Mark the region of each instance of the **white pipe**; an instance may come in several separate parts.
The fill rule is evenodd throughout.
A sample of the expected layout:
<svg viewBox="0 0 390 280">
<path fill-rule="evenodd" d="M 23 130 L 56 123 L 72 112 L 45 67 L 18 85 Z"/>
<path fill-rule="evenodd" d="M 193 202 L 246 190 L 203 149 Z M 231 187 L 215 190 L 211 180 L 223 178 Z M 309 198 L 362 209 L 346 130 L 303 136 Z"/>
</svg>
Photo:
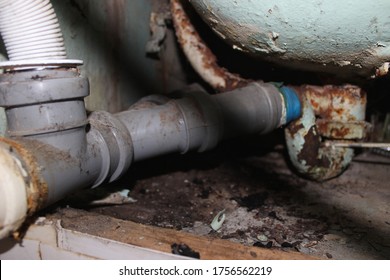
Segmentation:
<svg viewBox="0 0 390 280">
<path fill-rule="evenodd" d="M 64 42 L 58 21 L 54 10 L 49 0 L 0 0 L 0 29 L 7 51 L 10 61 L 32 60 L 66 59 L 66 54 Z"/>
<path fill-rule="evenodd" d="M 26 182 L 28 176 L 27 172 L 23 169 L 22 164 L 12 153 L 8 147 L 4 147 L 5 143 L 1 143 L 0 148 L 0 193 L 0 238 L 7 236 L 11 232 L 13 232 L 20 227 L 25 220 L 28 209 L 28 205 L 27 192 L 28 186 Z"/>
</svg>

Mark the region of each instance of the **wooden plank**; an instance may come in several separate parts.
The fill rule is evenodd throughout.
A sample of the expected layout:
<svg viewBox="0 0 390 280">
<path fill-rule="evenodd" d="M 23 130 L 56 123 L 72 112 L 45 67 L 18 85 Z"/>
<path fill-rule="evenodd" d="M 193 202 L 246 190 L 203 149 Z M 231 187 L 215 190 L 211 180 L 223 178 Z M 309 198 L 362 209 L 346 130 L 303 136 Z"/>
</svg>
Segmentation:
<svg viewBox="0 0 390 280">
<path fill-rule="evenodd" d="M 184 244 L 200 254 L 200 259 L 219 260 L 288 260 L 300 260 L 317 259 L 311 256 L 302 254 L 297 252 L 285 251 L 278 249 L 269 249 L 245 246 L 237 243 L 212 237 L 197 236 L 187 233 L 171 229 L 167 229 L 135 223 L 81 210 L 68 208 L 62 210 L 54 215 L 53 218 L 61 219 L 61 224 L 64 228 L 82 232 L 117 241 L 167 253 L 172 253 L 172 244 Z"/>
</svg>

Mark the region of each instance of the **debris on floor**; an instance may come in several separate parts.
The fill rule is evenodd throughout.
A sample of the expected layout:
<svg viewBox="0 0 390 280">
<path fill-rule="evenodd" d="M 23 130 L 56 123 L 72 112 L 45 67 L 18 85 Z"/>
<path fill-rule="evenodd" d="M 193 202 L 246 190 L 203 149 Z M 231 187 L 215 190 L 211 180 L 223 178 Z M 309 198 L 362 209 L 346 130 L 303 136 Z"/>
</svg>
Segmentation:
<svg viewBox="0 0 390 280">
<path fill-rule="evenodd" d="M 272 250 L 284 250 L 295 251 L 326 259 L 388 259 L 390 255 L 390 191 L 388 185 L 390 178 L 390 160 L 368 152 L 358 155 L 349 168 L 342 176 L 322 183 L 311 182 L 296 175 L 289 167 L 284 148 L 279 146 L 257 154 L 248 155 L 245 149 L 235 151 L 229 143 L 216 151 L 205 154 L 184 157 L 172 156 L 141 163 L 135 165 L 128 177 L 121 180 L 117 185 L 130 187 L 133 203 L 119 205 L 84 207 L 91 211 L 121 219 L 154 226 L 174 229 L 196 235 L 220 238 L 250 246 L 268 248 Z M 219 217 L 222 208 L 225 218 L 217 230 L 212 230 L 210 225 L 214 217 Z M 247 149 L 254 151 L 253 145 Z"/>
<path fill-rule="evenodd" d="M 130 196 L 130 189 L 124 189 L 114 192 L 108 190 L 103 188 L 98 188 L 96 189 L 92 189 L 80 192 L 74 195 L 69 198 L 68 203 L 81 205 L 94 207 L 92 206 L 114 205 L 118 205 L 138 202 Z"/>
</svg>

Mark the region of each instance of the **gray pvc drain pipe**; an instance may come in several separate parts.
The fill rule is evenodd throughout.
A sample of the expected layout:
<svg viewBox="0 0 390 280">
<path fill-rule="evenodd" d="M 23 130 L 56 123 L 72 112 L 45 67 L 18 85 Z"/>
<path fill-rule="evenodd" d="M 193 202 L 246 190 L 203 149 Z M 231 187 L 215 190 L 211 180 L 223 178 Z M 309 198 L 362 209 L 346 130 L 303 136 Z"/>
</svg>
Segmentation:
<svg viewBox="0 0 390 280">
<path fill-rule="evenodd" d="M 7 123 L 6 137 L 0 137 L 0 239 L 12 235 L 18 237 L 20 228 L 27 218 L 39 210 L 61 199 L 78 189 L 95 187 L 115 180 L 128 170 L 132 162 L 174 152 L 185 153 L 190 150 L 205 151 L 213 148 L 222 140 L 244 134 L 266 133 L 300 116 L 300 102 L 294 91 L 285 87 L 279 88 L 272 84 L 254 83 L 240 89 L 211 97 L 196 86 L 180 92 L 175 100 L 162 97 L 146 98 L 127 111 L 113 115 L 106 112 L 95 112 L 87 116 L 83 99 L 90 93 L 87 79 L 80 76 L 76 67 L 81 61 L 67 59 L 60 30 L 49 0 L 0 0 L 0 28 L 11 61 L 0 63 L 7 70 L 0 77 L 0 106 L 5 108 Z"/>
<path fill-rule="evenodd" d="M 88 93 L 88 84 L 86 79 L 79 77 L 73 69 L 65 70 L 25 71 L 20 73 L 4 74 L 0 81 L 0 106 L 5 107 L 8 123 L 7 138 L 1 138 L 0 169 L 5 170 L 0 185 L 0 238 L 15 232 L 29 215 L 61 199 L 68 194 L 82 188 L 93 187 L 116 180 L 127 171 L 133 161 L 138 161 L 170 153 L 185 153 L 192 150 L 202 152 L 214 148 L 217 144 L 225 139 L 251 133 L 266 133 L 285 124 L 287 120 L 299 117 L 300 110 L 292 110 L 288 108 L 300 106 L 297 96 L 283 94 L 278 88 L 271 84 L 253 83 L 244 88 L 213 96 L 208 95 L 198 86 L 193 86 L 179 93 L 176 99 L 152 98 L 142 101 L 126 111 L 113 115 L 106 112 L 93 112 L 87 119 L 83 99 Z"/>
<path fill-rule="evenodd" d="M 293 91 L 286 92 L 279 89 L 272 84 L 256 82 L 242 88 L 216 95 L 208 95 L 199 85 L 194 85 L 176 95 L 180 99 L 171 99 L 164 102 L 149 100 L 138 103 L 139 109 L 129 110 L 115 115 L 127 128 L 132 138 L 134 149 L 134 162 L 174 152 L 183 154 L 190 150 L 196 150 L 200 152 L 212 149 L 222 140 L 247 134 L 260 133 L 264 134 L 284 125 L 287 121 L 300 117 L 300 101 Z"/>
</svg>

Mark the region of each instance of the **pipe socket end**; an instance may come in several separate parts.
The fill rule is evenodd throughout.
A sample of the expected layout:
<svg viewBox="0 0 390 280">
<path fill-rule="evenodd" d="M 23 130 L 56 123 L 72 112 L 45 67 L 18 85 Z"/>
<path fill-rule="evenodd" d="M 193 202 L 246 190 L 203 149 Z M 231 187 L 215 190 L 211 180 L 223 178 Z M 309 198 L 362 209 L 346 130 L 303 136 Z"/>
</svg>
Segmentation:
<svg viewBox="0 0 390 280">
<path fill-rule="evenodd" d="M 0 147 L 0 227 L 0 239 L 7 237 L 17 231 L 26 219 L 28 209 L 27 198 L 26 181 L 27 173 L 23 168 L 21 163 L 6 146 L 2 145 Z"/>
</svg>

